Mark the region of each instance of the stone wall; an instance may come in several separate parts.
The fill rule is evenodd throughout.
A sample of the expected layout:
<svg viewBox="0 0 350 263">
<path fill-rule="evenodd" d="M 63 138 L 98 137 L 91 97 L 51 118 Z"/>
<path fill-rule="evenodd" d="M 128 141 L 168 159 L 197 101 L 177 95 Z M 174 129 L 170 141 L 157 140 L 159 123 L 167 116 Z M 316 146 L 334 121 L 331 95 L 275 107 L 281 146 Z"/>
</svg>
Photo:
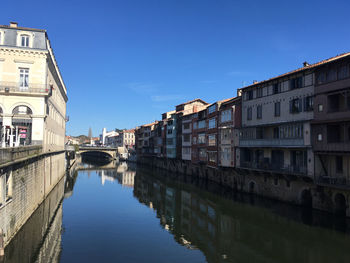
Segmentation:
<svg viewBox="0 0 350 263">
<path fill-rule="evenodd" d="M 139 163 L 150 166 L 156 169 L 163 169 L 169 172 L 188 176 L 195 180 L 203 180 L 216 182 L 235 191 L 249 193 L 293 204 L 337 214 L 345 215 L 350 218 L 350 211 L 349 207 L 350 199 L 350 190 L 337 188 L 325 185 L 316 185 L 312 179 L 294 175 L 287 175 L 271 173 L 267 172 L 263 173 L 259 173 L 246 170 L 231 168 L 216 169 L 205 165 L 193 164 L 189 161 L 152 157 L 142 157 L 137 159 Z"/>
<path fill-rule="evenodd" d="M 0 171 L 0 193 L 2 196 L 0 210 L 0 229 L 2 229 L 4 234 L 5 247 L 9 242 L 28 219 L 62 178 L 65 173 L 65 152 L 57 152 L 42 155 L 29 159 L 20 163 L 13 164 L 3 168 Z"/>
<path fill-rule="evenodd" d="M 61 242 L 62 220 L 62 202 L 64 194 L 65 180 L 61 179 L 59 183 L 57 184 L 44 201 L 32 215 L 12 240 L 5 250 L 5 255 L 3 261 L 4 263 L 31 262 L 59 262 L 59 257 Z"/>
</svg>

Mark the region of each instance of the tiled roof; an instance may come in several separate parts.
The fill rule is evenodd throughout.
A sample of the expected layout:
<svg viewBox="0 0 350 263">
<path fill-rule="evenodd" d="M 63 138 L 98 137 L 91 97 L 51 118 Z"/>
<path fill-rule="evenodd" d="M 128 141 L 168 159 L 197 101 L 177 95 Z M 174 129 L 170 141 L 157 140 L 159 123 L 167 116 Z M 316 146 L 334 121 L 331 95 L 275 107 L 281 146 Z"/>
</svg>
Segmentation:
<svg viewBox="0 0 350 263">
<path fill-rule="evenodd" d="M 327 59 L 313 64 L 310 64 L 301 68 L 288 72 L 272 78 L 258 82 L 252 84 L 244 87 L 241 89 L 244 89 L 252 87 L 263 84 L 270 81 L 283 77 L 296 73 L 311 69 L 315 68 L 320 66 L 337 60 L 342 58 L 350 56 L 350 52 L 347 52 Z"/>
<path fill-rule="evenodd" d="M 158 123 L 158 121 L 155 121 L 155 122 L 143 125 L 142 126 L 144 127 L 148 127 Z"/>
<path fill-rule="evenodd" d="M 197 101 L 201 102 L 205 104 L 209 104 L 203 100 L 199 98 L 197 98 L 192 100 L 191 100 L 184 103 L 182 103 L 178 105 L 175 106 L 177 107 L 183 105 L 189 104 Z"/>
</svg>

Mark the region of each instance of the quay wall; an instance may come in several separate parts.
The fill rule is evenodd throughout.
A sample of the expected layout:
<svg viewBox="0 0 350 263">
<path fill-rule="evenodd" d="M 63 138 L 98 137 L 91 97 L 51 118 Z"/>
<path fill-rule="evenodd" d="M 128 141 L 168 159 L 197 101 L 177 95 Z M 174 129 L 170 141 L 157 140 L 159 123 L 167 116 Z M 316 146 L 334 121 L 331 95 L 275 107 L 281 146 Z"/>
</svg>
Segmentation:
<svg viewBox="0 0 350 263">
<path fill-rule="evenodd" d="M 19 162 L 12 162 L 0 168 L 0 193 L 2 198 L 0 208 L 0 232 L 3 232 L 2 238 L 5 247 L 27 221 L 33 213 L 46 198 L 52 190 L 61 180 L 64 177 L 66 169 L 65 160 L 65 151 L 59 151 L 57 152 L 51 152 L 29 157 Z"/>
<path fill-rule="evenodd" d="M 169 172 L 190 177 L 194 180 L 203 180 L 209 182 L 215 182 L 234 191 L 255 194 L 264 197 L 296 205 L 301 205 L 308 209 L 315 209 L 344 216 L 350 217 L 350 211 L 349 207 L 350 199 L 350 190 L 339 188 L 332 186 L 316 185 L 313 178 L 307 176 L 289 175 L 270 172 L 258 172 L 234 168 L 216 168 L 208 166 L 204 164 L 194 164 L 189 161 L 168 158 L 164 158 L 149 156 L 138 157 L 137 163 L 149 166 L 155 169 L 163 169 Z"/>
</svg>

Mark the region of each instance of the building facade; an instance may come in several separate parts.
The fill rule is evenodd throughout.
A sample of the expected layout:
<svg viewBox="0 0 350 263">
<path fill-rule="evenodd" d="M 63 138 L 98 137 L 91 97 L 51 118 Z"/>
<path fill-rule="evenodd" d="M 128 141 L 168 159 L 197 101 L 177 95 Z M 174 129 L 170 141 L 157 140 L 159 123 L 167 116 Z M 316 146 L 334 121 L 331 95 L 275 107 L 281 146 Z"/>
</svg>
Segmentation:
<svg viewBox="0 0 350 263">
<path fill-rule="evenodd" d="M 350 54 L 348 53 L 333 58 L 327 61 L 318 67 L 315 72 L 315 78 L 314 119 L 312 122 L 312 143 L 315 154 L 315 176 L 318 183 L 339 186 L 350 186 L 350 90 Z"/>
<path fill-rule="evenodd" d="M 235 97 L 222 102 L 220 106 L 218 117 L 218 155 L 218 165 L 222 167 L 236 167 L 236 151 L 238 151 L 239 141 L 239 130 L 241 127 L 241 97 Z"/>
<path fill-rule="evenodd" d="M 43 145 L 43 150 L 48 151 L 63 150 L 65 142 L 65 130 L 67 118 L 66 113 L 67 91 L 60 72 L 47 34 L 45 30 L 19 27 L 17 23 L 12 22 L 9 26 L 1 25 L 0 28 L 0 107 L 1 147 L 8 147 L 28 145 Z"/>
<path fill-rule="evenodd" d="M 314 158 L 311 146 L 311 127 L 310 123 L 314 115 L 313 109 L 314 87 L 314 70 L 307 65 L 298 70 L 290 72 L 266 81 L 255 83 L 242 89 L 242 128 L 240 132 L 239 145 L 240 151 L 236 158 L 240 168 L 244 168 L 256 170 L 267 170 L 272 172 L 285 173 L 313 177 L 314 167 Z"/>
</svg>

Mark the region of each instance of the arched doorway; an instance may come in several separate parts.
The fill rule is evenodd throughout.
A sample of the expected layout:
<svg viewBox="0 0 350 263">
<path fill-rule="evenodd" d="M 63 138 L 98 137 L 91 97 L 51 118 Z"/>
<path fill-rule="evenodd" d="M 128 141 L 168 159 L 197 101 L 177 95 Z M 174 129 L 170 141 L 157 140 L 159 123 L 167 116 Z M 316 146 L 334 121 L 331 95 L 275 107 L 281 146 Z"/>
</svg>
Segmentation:
<svg viewBox="0 0 350 263">
<path fill-rule="evenodd" d="M 33 113 L 31 109 L 27 106 L 23 105 L 19 105 L 14 108 L 12 112 L 13 115 L 12 120 L 12 132 L 11 130 L 12 141 L 11 146 L 30 145 L 32 141 L 32 121 L 31 116 Z"/>
<path fill-rule="evenodd" d="M 346 200 L 344 195 L 340 193 L 337 193 L 334 198 L 335 206 L 335 213 L 338 215 L 345 216 L 346 214 Z"/>
<path fill-rule="evenodd" d="M 311 191 L 308 189 L 304 189 L 301 194 L 301 205 L 305 207 L 312 208 L 312 198 Z"/>
</svg>

